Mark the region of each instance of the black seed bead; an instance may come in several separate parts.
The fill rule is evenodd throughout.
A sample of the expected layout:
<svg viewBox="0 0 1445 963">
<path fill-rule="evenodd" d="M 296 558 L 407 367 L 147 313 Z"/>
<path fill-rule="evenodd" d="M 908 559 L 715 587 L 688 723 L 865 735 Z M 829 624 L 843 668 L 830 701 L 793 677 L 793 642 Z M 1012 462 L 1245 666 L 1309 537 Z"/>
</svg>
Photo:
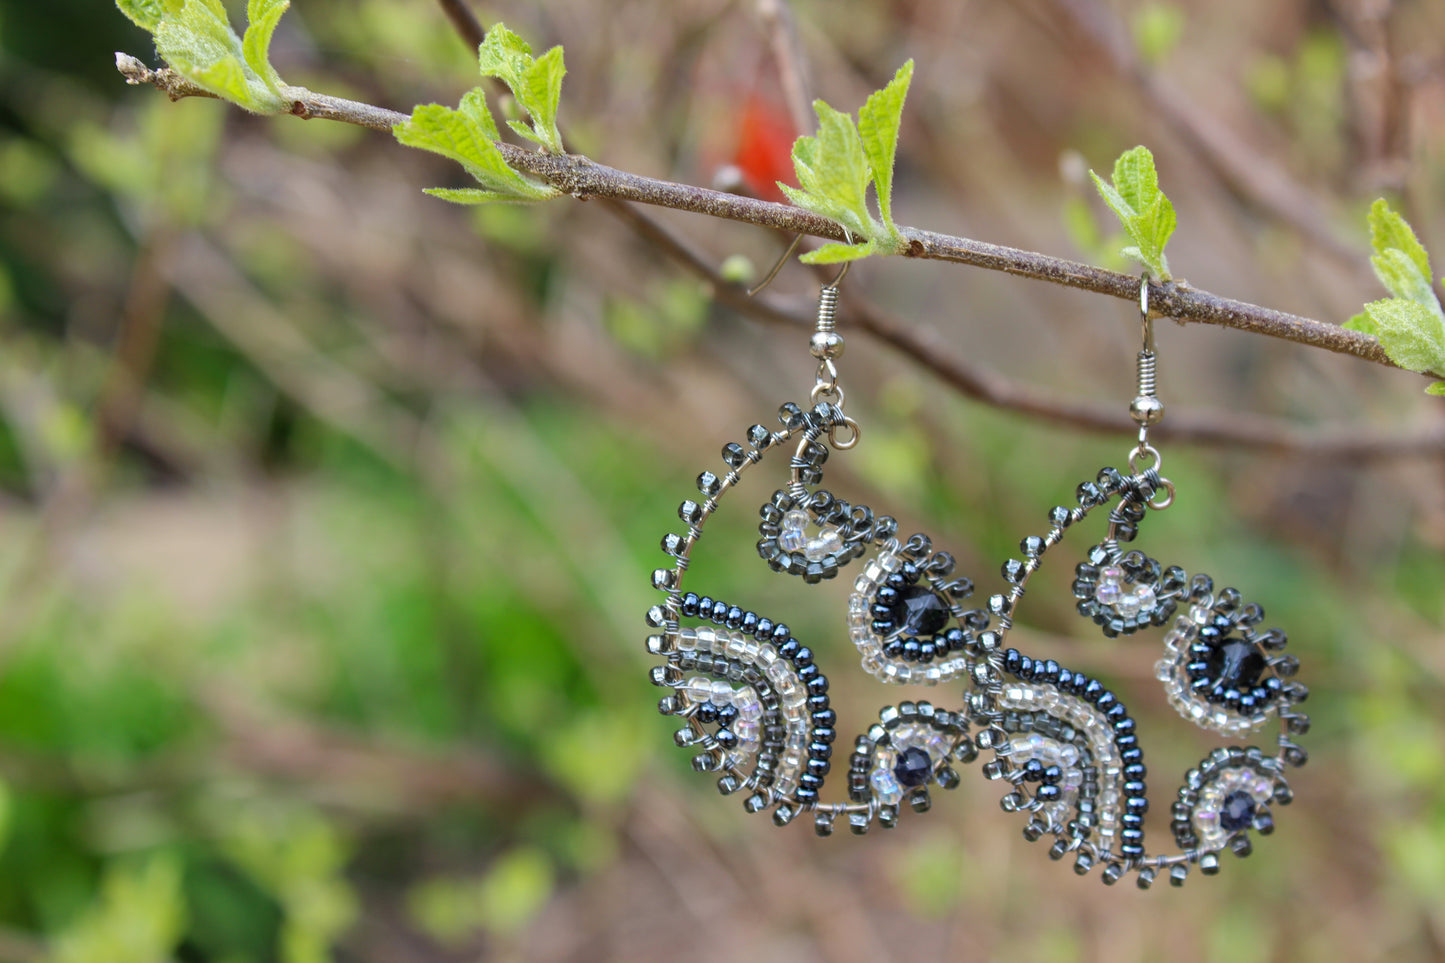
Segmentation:
<svg viewBox="0 0 1445 963">
<path fill-rule="evenodd" d="M 1146 767 L 1141 763 L 1135 762 L 1123 767 L 1122 774 L 1126 780 L 1140 780 L 1144 779 L 1147 773 Z"/>
<path fill-rule="evenodd" d="M 799 786 L 816 791 L 823 785 L 823 779 L 810 773 L 805 772 L 799 776 Z"/>
<path fill-rule="evenodd" d="M 1004 655 L 1004 669 L 1014 675 L 1018 674 L 1023 657 L 1016 649 L 1008 649 Z"/>
<path fill-rule="evenodd" d="M 1099 681 L 1095 679 L 1089 679 L 1083 689 L 1081 694 L 1085 700 L 1092 703 L 1097 702 L 1102 695 L 1107 691 Z"/>
<path fill-rule="evenodd" d="M 726 749 L 735 748 L 738 742 L 738 739 L 735 733 L 728 729 L 720 729 L 715 733 L 714 738 L 718 745 Z"/>
<path fill-rule="evenodd" d="M 721 625 L 726 622 L 729 606 L 725 601 L 719 600 L 715 600 L 708 615 L 709 619 L 716 624 Z"/>
<path fill-rule="evenodd" d="M 1097 708 L 1102 712 L 1106 713 L 1118 704 L 1117 699 L 1112 692 L 1104 691 L 1097 698 L 1093 700 Z"/>
<path fill-rule="evenodd" d="M 754 637 L 759 641 L 770 641 L 774 623 L 769 619 L 764 617 L 760 617 L 753 631 Z"/>
<path fill-rule="evenodd" d="M 828 680 L 822 675 L 818 675 L 806 681 L 806 686 L 810 694 L 814 697 L 821 696 L 825 697 L 829 687 Z"/>
<path fill-rule="evenodd" d="M 1149 804 L 1147 798 L 1142 796 L 1135 796 L 1126 799 L 1125 806 L 1126 813 L 1132 813 L 1142 816 L 1148 812 Z"/>
<path fill-rule="evenodd" d="M 791 635 L 790 629 L 784 624 L 778 623 L 773 626 L 771 633 L 771 640 L 780 645 L 788 640 Z"/>
<path fill-rule="evenodd" d="M 722 726 L 730 728 L 738 715 L 738 711 L 736 707 L 732 705 L 728 705 L 717 708 L 717 720 Z"/>
<path fill-rule="evenodd" d="M 815 726 L 828 727 L 833 727 L 836 723 L 836 711 L 829 708 L 826 708 L 812 713 L 811 718 Z"/>
<path fill-rule="evenodd" d="M 1035 798 L 1042 802 L 1054 802 L 1061 798 L 1062 792 L 1059 786 L 1052 784 L 1043 784 L 1038 787 L 1035 792 Z"/>
<path fill-rule="evenodd" d="M 810 665 L 799 667 L 797 671 L 798 678 L 805 683 L 819 676 L 820 671 L 816 665 L 810 663 Z"/>
<path fill-rule="evenodd" d="M 919 659 L 921 652 L 921 644 L 917 638 L 910 637 L 902 641 L 901 650 L 901 657 L 906 661 L 913 662 Z"/>
<path fill-rule="evenodd" d="M 1056 687 L 1061 691 L 1067 693 L 1072 692 L 1077 676 L 1068 669 L 1061 667 L 1058 672 L 1056 683 Z"/>
<path fill-rule="evenodd" d="M 805 767 L 807 772 L 819 777 L 824 777 L 830 772 L 831 766 L 829 762 L 824 758 L 811 755 L 808 759 Z"/>
<path fill-rule="evenodd" d="M 795 638 L 790 636 L 778 646 L 778 655 L 782 658 L 790 660 L 794 660 L 798 652 L 802 651 L 801 643 Z"/>
<path fill-rule="evenodd" d="M 756 630 L 759 624 L 759 618 L 757 614 L 751 611 L 747 611 L 742 614 L 741 619 L 737 627 L 746 634 L 753 634 Z"/>
<path fill-rule="evenodd" d="M 695 711 L 694 715 L 698 721 L 704 724 L 711 724 L 718 721 L 718 707 L 710 701 L 701 703 Z"/>
<path fill-rule="evenodd" d="M 699 609 L 699 597 L 694 593 L 689 592 L 684 595 L 681 604 L 681 614 L 687 617 L 697 617 Z"/>
<path fill-rule="evenodd" d="M 1132 733 L 1117 735 L 1114 739 L 1115 746 L 1120 750 L 1121 754 L 1129 750 L 1137 747 L 1138 740 L 1136 735 Z"/>
</svg>

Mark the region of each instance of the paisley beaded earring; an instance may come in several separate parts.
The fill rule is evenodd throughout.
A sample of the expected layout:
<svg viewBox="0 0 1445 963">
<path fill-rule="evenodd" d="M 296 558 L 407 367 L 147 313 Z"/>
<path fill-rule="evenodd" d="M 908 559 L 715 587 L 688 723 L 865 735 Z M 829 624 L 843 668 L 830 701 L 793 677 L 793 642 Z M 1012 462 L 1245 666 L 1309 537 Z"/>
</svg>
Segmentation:
<svg viewBox="0 0 1445 963">
<path fill-rule="evenodd" d="M 954 574 L 955 560 L 920 533 L 899 539 L 895 520 L 819 488 L 828 453 L 857 445 L 860 428 L 846 413 L 835 361 L 844 351 L 835 323 L 839 277 L 823 288 L 810 350 L 820 362 L 808 409 L 791 402 L 780 407 L 778 431 L 754 424 L 743 442 L 723 446 L 724 473 L 702 472 L 697 482 L 702 501 L 688 499 L 678 510 L 687 531 L 661 540 L 674 564 L 653 572 L 653 584 L 666 598 L 647 612 L 648 650 L 664 660 L 652 670 L 652 682 L 668 690 L 658 709 L 682 722 L 674 739 L 692 751 L 695 770 L 717 773 L 720 792 L 744 794 L 747 812 L 770 810 L 778 826 L 809 813 L 820 836 L 842 821 L 855 835 L 896 824 L 904 805 L 920 814 L 931 807 L 930 787 L 955 788 L 959 769 L 984 754 L 983 775 L 1007 784 L 1001 808 L 1025 815 L 1025 839 L 1051 838 L 1050 857 L 1069 858 L 1080 875 L 1097 866 L 1110 885 L 1131 871 L 1144 889 L 1162 872 L 1181 886 L 1193 864 L 1207 875 L 1218 871 L 1220 852 L 1249 855 L 1254 834 L 1272 832 L 1272 808 L 1293 798 L 1285 773 L 1308 758 L 1292 738 L 1308 731 L 1308 718 L 1296 710 L 1308 692 L 1292 680 L 1298 667 L 1279 629 L 1257 630 L 1265 613 L 1235 591 L 1129 548 L 1148 512 L 1169 507 L 1175 495 L 1147 431 L 1161 419 L 1147 275 L 1140 288 L 1142 346 L 1138 354 L 1138 393 L 1129 409 L 1140 430 L 1125 473 L 1108 467 L 1076 489 L 1076 506 L 1052 508 L 1047 532 L 1021 540 L 1021 555 L 1001 566 L 1008 589 L 969 609 L 973 583 Z M 1079 612 L 1111 637 L 1167 626 L 1156 672 L 1172 705 L 1190 722 L 1233 739 L 1279 722 L 1275 748 L 1217 748 L 1186 773 L 1171 812 L 1175 852 L 1151 854 L 1145 847 L 1146 770 L 1133 719 L 1116 695 L 1092 677 L 1004 646 L 1020 599 L 1047 552 L 1095 509 L 1110 506 L 1106 534 L 1077 566 L 1073 588 Z M 779 450 L 791 450 L 788 479 L 760 509 L 757 552 L 773 571 L 817 584 L 856 566 L 845 623 L 865 671 L 883 684 L 962 685 L 962 699 L 952 707 L 911 700 L 887 705 L 853 743 L 847 766 L 847 801 L 824 801 L 821 790 L 836 761 L 837 716 L 815 656 L 786 626 L 742 607 L 685 589 L 684 577 L 707 520 L 750 468 Z"/>
</svg>

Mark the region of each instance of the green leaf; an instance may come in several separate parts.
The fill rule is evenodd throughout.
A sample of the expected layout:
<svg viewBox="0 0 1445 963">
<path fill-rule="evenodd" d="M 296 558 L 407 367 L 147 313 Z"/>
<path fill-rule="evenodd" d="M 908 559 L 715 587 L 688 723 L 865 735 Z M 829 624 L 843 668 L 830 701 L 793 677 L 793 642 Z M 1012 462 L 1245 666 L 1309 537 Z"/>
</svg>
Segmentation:
<svg viewBox="0 0 1445 963">
<path fill-rule="evenodd" d="M 477 188 L 425 188 L 424 193 L 453 203 L 465 205 L 474 205 L 497 202 L 517 203 L 520 199 L 514 195 Z"/>
<path fill-rule="evenodd" d="M 526 96 L 517 97 L 532 117 L 543 145 L 552 153 L 563 153 L 563 148 L 556 118 L 560 103 L 561 87 L 566 71 L 562 46 L 552 48 L 536 60 L 526 74 L 525 83 Z"/>
<path fill-rule="evenodd" d="M 243 48 L 245 61 L 252 71 L 265 81 L 269 88 L 278 93 L 282 82 L 269 60 L 269 50 L 272 37 L 279 21 L 290 5 L 290 0 L 248 0 L 248 24 L 243 40 Z"/>
<path fill-rule="evenodd" d="M 481 193 L 498 195 L 484 200 L 536 201 L 551 198 L 560 194 L 555 188 L 528 178 L 509 167 L 496 144 L 497 128 L 479 88 L 467 93 L 456 110 L 435 104 L 417 106 L 407 121 L 394 127 L 393 133 L 401 144 L 440 154 L 461 164 L 484 189 Z M 437 196 L 460 203 L 480 203 L 484 199 L 474 194 L 444 192 Z"/>
<path fill-rule="evenodd" d="M 1388 356 L 1397 364 L 1412 371 L 1437 373 L 1445 377 L 1445 324 L 1437 313 L 1414 301 L 1398 298 L 1391 298 L 1368 303 L 1364 307 L 1377 329 L 1377 335 Z"/>
<path fill-rule="evenodd" d="M 1343 326 L 1347 329 L 1354 330 L 1364 334 L 1378 337 L 1378 330 L 1374 322 L 1366 311 L 1361 311 L 1350 318 Z"/>
<path fill-rule="evenodd" d="M 154 33 L 160 22 L 164 19 L 176 16 L 184 5 L 184 0 L 117 0 L 117 7 L 126 16 L 139 26 L 148 31 Z"/>
<path fill-rule="evenodd" d="M 877 252 L 876 243 L 871 240 L 861 244 L 828 243 L 813 251 L 804 254 L 799 258 L 802 263 L 817 265 L 831 264 L 860 259 Z"/>
<path fill-rule="evenodd" d="M 257 113 L 277 113 L 287 109 L 290 103 L 280 90 L 282 82 L 266 59 L 267 49 L 277 21 L 287 6 L 286 0 L 250 0 L 250 10 L 259 16 L 256 24 L 248 29 L 245 43 L 232 29 L 220 0 L 181 0 L 178 10 L 176 0 L 163 0 L 166 13 L 155 25 L 154 32 L 158 52 L 175 70 L 217 96 Z M 141 11 L 147 17 L 151 11 Z"/>
<path fill-rule="evenodd" d="M 859 112 L 858 128 L 875 187 L 882 220 L 890 235 L 897 237 L 898 233 L 891 214 L 891 187 L 902 113 L 914 68 L 914 61 L 910 60 L 900 67 L 892 81 L 882 89 L 870 95 Z"/>
<path fill-rule="evenodd" d="M 517 102 L 530 115 L 530 129 L 519 124 L 511 124 L 520 135 L 541 144 L 551 153 L 563 153 L 563 148 L 556 121 L 562 82 L 566 71 L 561 47 L 554 47 L 538 58 L 533 59 L 529 45 L 501 22 L 490 29 L 478 50 L 479 68 L 483 76 L 499 78 L 508 86 Z"/>
<path fill-rule="evenodd" d="M 1115 162 L 1112 184 L 1106 183 L 1091 169 L 1090 176 L 1104 201 L 1117 216 L 1133 244 L 1121 253 L 1140 262 L 1157 278 L 1168 281 L 1170 274 L 1164 249 L 1177 224 L 1177 218 L 1171 200 L 1159 189 L 1157 173 L 1151 152 L 1142 145 L 1123 153 Z"/>
<path fill-rule="evenodd" d="M 1372 247 L 1378 256 L 1392 249 L 1402 252 L 1415 267 L 1428 287 L 1431 273 L 1428 255 L 1409 224 L 1403 217 L 1389 207 L 1387 201 L 1382 198 L 1373 203 L 1368 216 Z M 1406 296 L 1391 289 L 1400 297 Z"/>
<path fill-rule="evenodd" d="M 817 136 L 801 136 L 795 142 L 792 155 L 800 189 L 779 183 L 780 187 L 794 204 L 836 221 L 860 239 L 871 238 L 883 232 L 867 209 L 866 193 L 871 174 L 860 138 L 851 118 L 819 100 L 813 104 L 820 122 Z"/>
<path fill-rule="evenodd" d="M 1439 396 L 1445 396 L 1445 381 L 1436 381 L 1426 388 L 1426 393 Z"/>
<path fill-rule="evenodd" d="M 1157 174 L 1151 152 L 1141 145 L 1125 152 L 1116 160 L 1113 171 L 1113 184 L 1125 202 L 1136 212 L 1142 211 L 1151 206 L 1159 192 Z"/>
<path fill-rule="evenodd" d="M 1387 248 L 1371 257 L 1371 264 L 1377 277 L 1389 292 L 1397 297 L 1413 301 L 1425 306 L 1438 305 L 1428 274 L 1421 274 L 1417 263 L 1406 251 L 1396 248 Z"/>
</svg>

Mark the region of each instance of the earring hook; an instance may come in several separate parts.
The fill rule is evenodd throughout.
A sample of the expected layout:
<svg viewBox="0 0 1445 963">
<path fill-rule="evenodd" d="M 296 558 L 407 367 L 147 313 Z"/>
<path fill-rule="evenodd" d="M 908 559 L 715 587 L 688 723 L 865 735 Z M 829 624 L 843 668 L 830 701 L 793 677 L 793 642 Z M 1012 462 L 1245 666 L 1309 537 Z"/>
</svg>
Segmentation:
<svg viewBox="0 0 1445 963">
<path fill-rule="evenodd" d="M 760 283 L 746 291 L 749 297 L 755 296 L 770 285 L 790 258 L 801 242 L 803 234 L 795 234 L 791 242 Z"/>
<path fill-rule="evenodd" d="M 1141 316 L 1141 329 L 1143 350 L 1153 352 L 1155 348 L 1155 342 L 1151 311 L 1149 301 L 1149 286 L 1150 276 L 1146 270 L 1141 277 L 1139 300 Z"/>
<path fill-rule="evenodd" d="M 747 291 L 749 297 L 755 296 L 772 283 L 795 251 L 801 242 L 803 235 L 799 233 L 794 235 L 793 239 L 783 253 L 773 265 L 761 282 Z M 842 281 L 850 270 L 852 262 L 847 260 L 839 272 L 825 287 L 836 288 Z M 845 227 L 844 232 L 848 244 L 852 244 L 851 232 Z"/>
</svg>

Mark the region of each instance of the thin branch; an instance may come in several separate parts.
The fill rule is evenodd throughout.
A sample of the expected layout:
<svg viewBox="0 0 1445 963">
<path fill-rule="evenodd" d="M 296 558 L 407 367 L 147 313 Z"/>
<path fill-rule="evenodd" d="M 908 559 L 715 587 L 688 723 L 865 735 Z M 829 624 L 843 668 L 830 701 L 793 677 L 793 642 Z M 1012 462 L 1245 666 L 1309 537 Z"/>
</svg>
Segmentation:
<svg viewBox="0 0 1445 963">
<path fill-rule="evenodd" d="M 813 123 L 807 62 L 802 53 L 795 22 L 786 0 L 757 0 L 758 15 L 767 31 L 781 85 L 795 130 L 800 133 L 809 130 Z"/>
<path fill-rule="evenodd" d="M 439 0 L 440 5 L 456 31 L 474 54 L 485 39 L 485 30 L 480 22 L 466 5 L 465 0 Z"/>
<path fill-rule="evenodd" d="M 842 326 L 857 328 L 891 347 L 959 393 L 977 401 L 1057 423 L 1103 433 L 1128 434 L 1137 429 L 1122 404 L 1070 402 L 963 361 L 933 330 L 907 324 L 890 316 L 853 294 L 846 299 Z M 1356 461 L 1438 457 L 1445 449 L 1445 427 L 1408 435 L 1383 436 L 1374 429 L 1306 432 L 1283 420 L 1231 412 L 1195 412 L 1169 417 L 1151 431 L 1158 438 L 1210 447 L 1244 448 L 1306 457 Z M 610 211 L 688 271 L 706 283 L 715 301 L 760 322 L 806 329 L 814 324 L 811 315 L 782 308 L 765 299 L 749 297 L 744 286 L 728 281 L 686 243 L 641 210 L 611 199 L 602 201 Z"/>
<path fill-rule="evenodd" d="M 512 167 L 541 178 L 577 198 L 604 197 L 650 204 L 835 240 L 846 240 L 844 229 L 833 221 L 795 207 L 622 172 L 579 155 L 548 155 L 503 144 L 498 145 Z M 1376 339 L 1341 327 L 1192 289 L 1184 282 L 1150 285 L 1150 304 L 1155 314 L 1179 321 L 1222 325 L 1356 357 L 1394 368 Z M 900 229 L 909 243 L 906 256 L 959 262 L 1134 301 L 1139 295 L 1138 277 L 1015 248 L 911 228 Z M 352 101 L 318 95 L 299 87 L 287 90 L 297 98 L 290 112 L 296 116 L 337 120 L 386 131 L 408 115 Z M 117 66 L 131 84 L 152 83 L 173 98 L 193 95 L 201 90 L 169 70 L 151 71 L 133 57 L 117 54 Z"/>
</svg>

